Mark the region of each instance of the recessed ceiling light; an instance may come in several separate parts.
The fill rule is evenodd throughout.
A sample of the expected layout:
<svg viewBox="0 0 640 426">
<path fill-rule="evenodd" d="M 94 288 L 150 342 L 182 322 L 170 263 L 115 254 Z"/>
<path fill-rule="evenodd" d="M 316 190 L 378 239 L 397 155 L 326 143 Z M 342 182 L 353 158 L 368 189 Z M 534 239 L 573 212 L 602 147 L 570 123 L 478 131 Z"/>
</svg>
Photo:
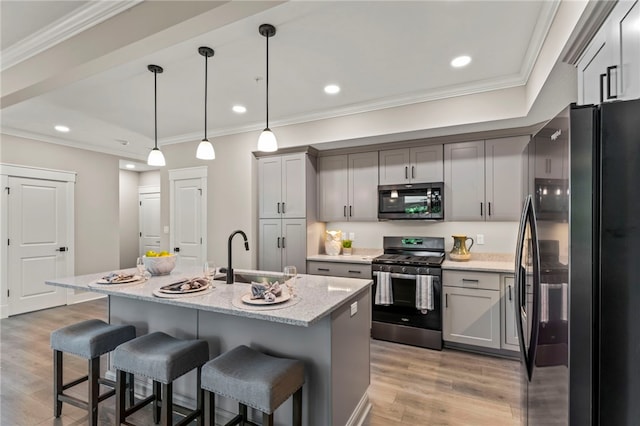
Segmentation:
<svg viewBox="0 0 640 426">
<path fill-rule="evenodd" d="M 137 167 L 133 164 L 129 163 L 124 166 L 128 169 L 134 169 Z"/>
<path fill-rule="evenodd" d="M 456 68 L 463 67 L 467 65 L 471 62 L 471 57 L 465 55 L 454 58 L 451 62 L 451 66 Z"/>
<path fill-rule="evenodd" d="M 240 114 L 243 113 L 245 113 L 247 109 L 244 106 L 240 105 L 234 105 L 232 108 L 233 111 Z"/>
<path fill-rule="evenodd" d="M 62 125 L 57 125 L 54 127 L 56 131 L 65 133 L 70 131 L 70 128 L 66 126 Z"/>
<path fill-rule="evenodd" d="M 324 89 L 325 93 L 330 94 L 336 94 L 340 92 L 340 88 L 338 85 L 332 84 L 330 84 L 324 87 Z"/>
</svg>

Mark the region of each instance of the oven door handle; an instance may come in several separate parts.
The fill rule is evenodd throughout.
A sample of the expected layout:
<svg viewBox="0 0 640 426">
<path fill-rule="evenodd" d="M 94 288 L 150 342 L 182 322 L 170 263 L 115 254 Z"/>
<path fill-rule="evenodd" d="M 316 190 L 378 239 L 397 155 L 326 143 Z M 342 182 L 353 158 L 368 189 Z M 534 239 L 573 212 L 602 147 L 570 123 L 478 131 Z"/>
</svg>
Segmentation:
<svg viewBox="0 0 640 426">
<path fill-rule="evenodd" d="M 405 279 L 415 279 L 419 276 L 418 275 L 408 274 L 394 273 L 390 273 L 390 277 L 392 278 Z M 379 272 L 381 271 L 373 271 L 373 275 L 375 276 L 379 275 Z"/>
</svg>

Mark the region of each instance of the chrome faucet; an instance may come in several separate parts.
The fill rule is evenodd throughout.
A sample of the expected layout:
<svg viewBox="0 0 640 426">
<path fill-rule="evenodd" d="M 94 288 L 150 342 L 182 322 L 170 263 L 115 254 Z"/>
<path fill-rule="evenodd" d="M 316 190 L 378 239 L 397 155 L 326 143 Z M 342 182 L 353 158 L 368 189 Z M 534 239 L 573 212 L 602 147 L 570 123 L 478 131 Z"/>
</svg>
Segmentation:
<svg viewBox="0 0 640 426">
<path fill-rule="evenodd" d="M 242 235 L 244 239 L 244 245 L 247 252 L 249 248 L 248 240 L 246 234 L 241 230 L 236 230 L 229 236 L 228 243 L 228 265 L 226 273 L 226 283 L 231 285 L 234 281 L 234 274 L 232 266 L 232 241 L 234 236 L 238 234 Z"/>
</svg>

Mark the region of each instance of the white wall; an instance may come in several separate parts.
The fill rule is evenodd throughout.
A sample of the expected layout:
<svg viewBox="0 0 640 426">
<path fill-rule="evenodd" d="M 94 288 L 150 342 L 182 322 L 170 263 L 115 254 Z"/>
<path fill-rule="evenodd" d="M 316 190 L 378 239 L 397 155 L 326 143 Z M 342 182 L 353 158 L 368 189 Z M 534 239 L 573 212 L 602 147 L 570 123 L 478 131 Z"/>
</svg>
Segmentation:
<svg viewBox="0 0 640 426">
<path fill-rule="evenodd" d="M 120 253 L 119 268 L 130 268 L 136 266 L 136 260 L 138 256 L 139 238 L 139 201 L 138 192 L 139 180 L 141 173 L 130 171 L 120 170 L 119 175 L 119 223 L 120 245 Z"/>
<path fill-rule="evenodd" d="M 160 186 L 160 180 L 161 178 L 159 169 L 153 171 L 139 172 L 139 179 L 138 186 Z"/>
<path fill-rule="evenodd" d="M 354 248 L 374 248 L 383 249 L 383 236 L 415 236 L 444 237 L 445 251 L 451 251 L 453 244 L 452 235 L 466 235 L 476 240 L 477 234 L 484 234 L 486 243 L 482 246 L 475 243 L 470 252 L 495 253 L 515 253 L 516 237 L 519 223 L 515 222 L 423 222 L 397 221 L 387 221 L 385 222 L 330 222 L 326 225 L 327 230 L 339 230 L 355 233 Z"/>
</svg>

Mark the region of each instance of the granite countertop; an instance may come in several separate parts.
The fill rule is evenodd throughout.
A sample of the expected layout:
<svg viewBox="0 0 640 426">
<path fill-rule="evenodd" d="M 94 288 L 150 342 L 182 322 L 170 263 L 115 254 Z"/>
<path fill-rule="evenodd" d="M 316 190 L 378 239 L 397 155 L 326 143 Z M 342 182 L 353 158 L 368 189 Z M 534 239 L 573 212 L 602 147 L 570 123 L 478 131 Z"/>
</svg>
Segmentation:
<svg viewBox="0 0 640 426">
<path fill-rule="evenodd" d="M 505 253 L 472 253 L 470 261 L 451 261 L 448 255 L 442 264 L 442 270 L 463 270 L 489 272 L 508 273 L 514 273 L 515 267 L 515 259 L 513 254 Z"/>
<path fill-rule="evenodd" d="M 308 327 L 330 314 L 355 296 L 368 290 L 373 280 L 309 275 L 298 275 L 296 282 L 294 303 L 286 302 L 286 307 L 278 308 L 274 305 L 258 307 L 249 304 L 245 310 L 234 305 L 242 306 L 241 297 L 250 292 L 250 285 L 239 283 L 228 285 L 223 281 L 214 281 L 215 288 L 208 294 L 173 299 L 156 297 L 152 292 L 163 286 L 175 282 L 181 277 L 191 277 L 199 275 L 195 270 L 193 274 L 173 272 L 169 275 L 152 277 L 147 283 L 129 286 L 113 286 L 89 287 L 89 284 L 108 274 L 110 272 L 47 280 L 45 284 L 94 292 L 110 295 L 167 304 L 287 324 Z M 258 271 L 236 270 L 236 273 L 242 272 L 249 273 Z M 135 269 L 125 270 L 125 272 L 134 273 Z M 272 275 L 276 273 L 262 273 L 260 275 Z"/>
<path fill-rule="evenodd" d="M 354 248 L 351 256 L 319 254 L 308 256 L 307 261 L 335 262 L 349 263 L 372 264 L 372 259 L 384 253 L 382 249 L 374 249 Z"/>
</svg>

